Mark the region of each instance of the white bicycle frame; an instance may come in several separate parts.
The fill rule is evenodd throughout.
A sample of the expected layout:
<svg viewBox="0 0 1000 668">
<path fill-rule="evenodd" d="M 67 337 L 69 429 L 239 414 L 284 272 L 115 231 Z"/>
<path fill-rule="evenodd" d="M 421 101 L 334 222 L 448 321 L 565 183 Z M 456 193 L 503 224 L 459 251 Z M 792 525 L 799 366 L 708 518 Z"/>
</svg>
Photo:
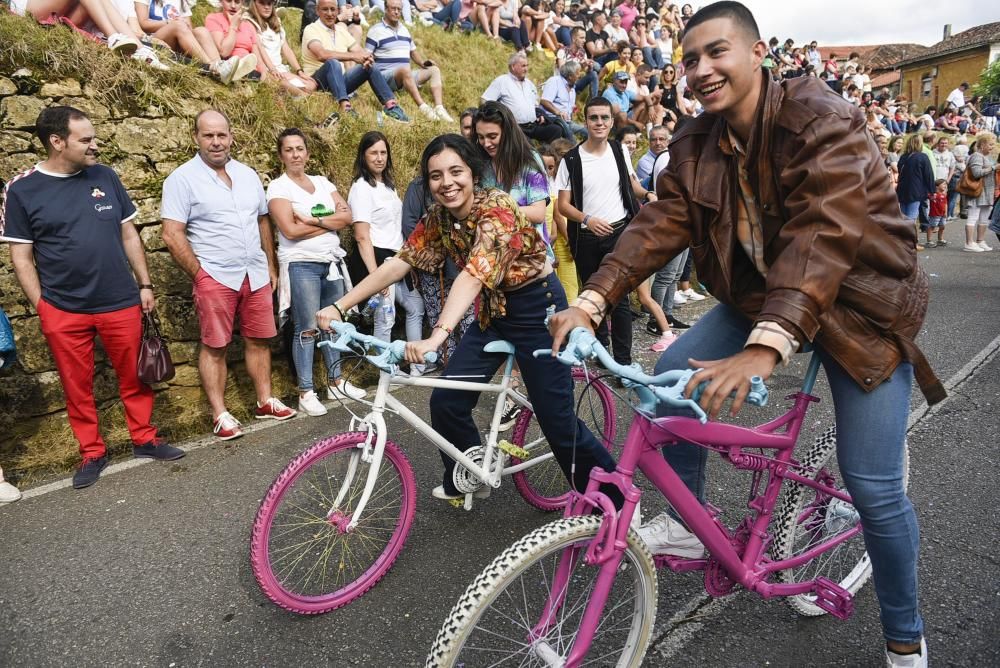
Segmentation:
<svg viewBox="0 0 1000 668">
<path fill-rule="evenodd" d="M 365 486 L 348 527 L 348 531 L 356 526 L 374 489 L 379 472 L 387 436 L 387 426 L 384 415 L 387 410 L 396 413 L 443 452 L 469 471 L 484 484 L 499 489 L 502 476 L 512 474 L 539 464 L 553 457 L 551 451 L 515 465 L 501 468 L 496 465 L 504 461 L 504 453 L 498 449 L 499 428 L 505 402 L 508 397 L 530 411 L 531 405 L 525 396 L 511 387 L 513 356 L 508 354 L 502 380 L 498 383 L 484 383 L 456 380 L 447 378 L 398 376 L 382 370 L 374 399 L 370 404 L 371 410 L 357 425 L 358 419 L 352 420 L 351 429 L 367 430 L 368 434 L 360 455 L 362 460 L 370 463 Z M 476 463 L 440 434 L 429 424 L 389 393 L 389 389 L 394 386 L 435 387 L 499 395 L 496 404 L 486 442 L 482 466 Z M 357 456 L 355 456 L 331 510 L 331 514 L 337 509 L 351 484 L 357 469 Z M 474 493 L 467 493 L 463 505 L 466 510 L 471 510 Z M 530 451 L 545 439 L 539 439 L 522 447 Z"/>
</svg>

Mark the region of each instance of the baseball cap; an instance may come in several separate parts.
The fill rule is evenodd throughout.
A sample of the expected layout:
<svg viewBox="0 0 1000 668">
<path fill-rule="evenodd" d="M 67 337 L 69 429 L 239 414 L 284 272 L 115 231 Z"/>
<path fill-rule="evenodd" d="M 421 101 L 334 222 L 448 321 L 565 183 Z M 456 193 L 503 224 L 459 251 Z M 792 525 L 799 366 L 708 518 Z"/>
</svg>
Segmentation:
<svg viewBox="0 0 1000 668">
<path fill-rule="evenodd" d="M 629 74 L 624 71 L 617 71 L 613 76 L 613 80 L 625 81 L 629 80 Z"/>
</svg>

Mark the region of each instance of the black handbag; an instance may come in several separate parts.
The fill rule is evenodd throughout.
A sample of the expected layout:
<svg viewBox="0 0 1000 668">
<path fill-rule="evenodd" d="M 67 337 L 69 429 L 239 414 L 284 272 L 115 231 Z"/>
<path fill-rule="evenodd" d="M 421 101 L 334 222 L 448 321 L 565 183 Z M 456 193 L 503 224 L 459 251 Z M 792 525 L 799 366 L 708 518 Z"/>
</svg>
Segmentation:
<svg viewBox="0 0 1000 668">
<path fill-rule="evenodd" d="M 175 369 L 165 341 L 160 332 L 158 318 L 152 313 L 144 313 L 142 340 L 140 346 L 137 371 L 139 379 L 147 385 L 169 381 L 175 376 Z"/>
</svg>

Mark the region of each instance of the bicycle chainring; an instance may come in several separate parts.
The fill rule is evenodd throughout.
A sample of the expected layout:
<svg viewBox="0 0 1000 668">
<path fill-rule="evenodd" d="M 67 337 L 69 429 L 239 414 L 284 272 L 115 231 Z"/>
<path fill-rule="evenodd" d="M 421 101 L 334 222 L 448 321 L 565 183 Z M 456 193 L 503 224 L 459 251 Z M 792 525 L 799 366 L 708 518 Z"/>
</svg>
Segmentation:
<svg viewBox="0 0 1000 668">
<path fill-rule="evenodd" d="M 714 597 L 723 597 L 729 595 L 734 590 L 736 583 L 726 572 L 719 562 L 713 558 L 710 558 L 704 572 L 704 585 L 707 592 Z"/>
<path fill-rule="evenodd" d="M 465 467 L 457 463 L 453 471 L 453 483 L 458 491 L 463 494 L 468 494 L 476 492 L 483 486 L 483 482 L 474 474 Z M 474 446 L 463 453 L 472 460 L 477 466 L 482 466 L 484 460 L 485 450 L 484 446 Z"/>
</svg>

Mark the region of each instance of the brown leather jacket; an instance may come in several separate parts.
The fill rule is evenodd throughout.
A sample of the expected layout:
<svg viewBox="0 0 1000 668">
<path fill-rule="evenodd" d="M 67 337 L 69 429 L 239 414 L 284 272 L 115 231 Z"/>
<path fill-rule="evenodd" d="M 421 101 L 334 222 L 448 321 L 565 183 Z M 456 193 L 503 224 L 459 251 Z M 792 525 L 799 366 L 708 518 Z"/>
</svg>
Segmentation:
<svg viewBox="0 0 1000 668">
<path fill-rule="evenodd" d="M 736 238 L 738 186 L 736 160 L 719 149 L 728 126 L 721 117 L 705 114 L 689 123 L 670 143 L 670 162 L 655 184 L 659 201 L 646 206 L 630 223 L 614 249 L 586 285 L 614 303 L 690 244 L 699 280 L 722 302 L 736 307 L 754 321 L 774 321 L 796 337 L 800 345 L 816 340 L 864 389 L 869 391 L 888 378 L 903 359 L 914 363 L 916 378 L 929 403 L 943 400 L 945 391 L 914 342 L 923 321 L 929 298 L 928 278 L 916 261 L 914 224 L 904 218 L 877 148 L 869 136 L 863 114 L 816 78 L 804 77 L 777 83 L 762 75 L 763 90 L 752 135 L 746 145 L 748 176 L 761 210 L 765 261 L 769 267 L 766 280 L 755 268 Z"/>
</svg>

